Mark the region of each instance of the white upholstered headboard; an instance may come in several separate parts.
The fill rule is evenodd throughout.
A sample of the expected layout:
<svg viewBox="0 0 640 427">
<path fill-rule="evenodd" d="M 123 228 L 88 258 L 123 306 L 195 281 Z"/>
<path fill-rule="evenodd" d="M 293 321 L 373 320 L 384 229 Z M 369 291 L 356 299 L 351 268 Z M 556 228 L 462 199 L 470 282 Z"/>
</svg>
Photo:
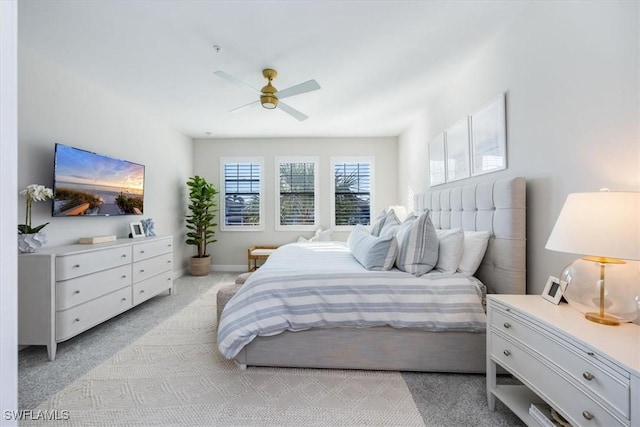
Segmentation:
<svg viewBox="0 0 640 427">
<path fill-rule="evenodd" d="M 514 294 L 526 294 L 526 178 L 517 177 L 427 192 L 422 197 L 423 208 L 429 209 L 434 226 L 441 229 L 460 228 L 464 230 L 479 231 L 488 230 L 491 234 L 486 254 L 476 274 L 476 275 L 487 287 L 489 293 Z"/>
</svg>

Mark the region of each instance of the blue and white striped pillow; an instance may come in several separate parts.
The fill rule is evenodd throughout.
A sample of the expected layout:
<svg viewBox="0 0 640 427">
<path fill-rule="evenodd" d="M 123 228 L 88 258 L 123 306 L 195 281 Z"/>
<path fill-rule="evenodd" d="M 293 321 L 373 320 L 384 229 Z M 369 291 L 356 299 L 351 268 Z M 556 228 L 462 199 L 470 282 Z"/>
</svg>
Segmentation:
<svg viewBox="0 0 640 427">
<path fill-rule="evenodd" d="M 398 252 L 396 260 L 396 267 L 400 270 L 419 276 L 427 273 L 435 267 L 438 261 L 439 241 L 435 228 L 432 223 L 429 216 L 429 211 L 425 211 L 419 218 L 411 217 L 403 222 L 396 234 L 398 248 Z"/>
<path fill-rule="evenodd" d="M 397 252 L 397 246 L 395 236 L 380 237 L 372 236 L 364 226 L 357 225 L 352 231 L 348 239 L 348 246 L 355 259 L 368 270 L 389 270 L 393 268 Z"/>
</svg>

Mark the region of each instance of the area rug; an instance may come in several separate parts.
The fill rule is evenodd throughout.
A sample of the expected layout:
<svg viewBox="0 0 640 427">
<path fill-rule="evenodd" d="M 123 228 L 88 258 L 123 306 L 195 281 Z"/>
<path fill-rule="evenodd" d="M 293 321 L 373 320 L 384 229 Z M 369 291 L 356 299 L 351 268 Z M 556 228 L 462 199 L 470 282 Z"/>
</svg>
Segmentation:
<svg viewBox="0 0 640 427">
<path fill-rule="evenodd" d="M 221 283 L 204 294 L 178 313 L 166 320 L 111 358 L 80 378 L 39 406 L 43 417 L 54 415 L 58 421 L 45 421 L 41 418 L 19 423 L 25 426 L 191 426 L 419 426 L 424 424 L 401 373 L 390 372 L 251 367 L 243 371 L 219 354 L 216 348 L 216 291 L 227 283 Z"/>
</svg>

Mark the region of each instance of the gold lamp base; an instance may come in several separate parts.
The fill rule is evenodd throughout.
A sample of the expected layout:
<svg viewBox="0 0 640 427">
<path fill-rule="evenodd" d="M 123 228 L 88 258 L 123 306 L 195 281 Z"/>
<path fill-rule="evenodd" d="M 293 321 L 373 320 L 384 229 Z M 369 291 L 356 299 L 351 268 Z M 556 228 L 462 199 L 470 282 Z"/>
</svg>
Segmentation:
<svg viewBox="0 0 640 427">
<path fill-rule="evenodd" d="M 591 321 L 605 325 L 612 326 L 617 326 L 621 323 L 614 317 L 604 314 L 593 312 L 589 312 L 585 314 L 585 318 Z"/>
</svg>

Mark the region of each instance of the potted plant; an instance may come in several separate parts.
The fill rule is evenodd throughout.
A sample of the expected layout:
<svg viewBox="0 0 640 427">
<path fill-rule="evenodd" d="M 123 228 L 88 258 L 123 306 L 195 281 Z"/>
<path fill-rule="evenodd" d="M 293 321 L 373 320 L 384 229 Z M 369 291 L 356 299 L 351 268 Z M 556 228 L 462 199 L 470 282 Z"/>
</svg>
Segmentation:
<svg viewBox="0 0 640 427">
<path fill-rule="evenodd" d="M 211 256 L 207 252 L 207 245 L 216 242 L 214 228 L 218 225 L 215 221 L 217 209 L 216 196 L 218 192 L 214 186 L 203 178 L 197 175 L 187 180 L 187 185 L 189 189 L 189 206 L 190 214 L 186 216 L 187 228 L 188 229 L 186 243 L 190 245 L 196 246 L 197 254 L 192 257 L 191 268 L 191 274 L 195 276 L 204 276 L 209 274 L 211 267 Z"/>
</svg>

